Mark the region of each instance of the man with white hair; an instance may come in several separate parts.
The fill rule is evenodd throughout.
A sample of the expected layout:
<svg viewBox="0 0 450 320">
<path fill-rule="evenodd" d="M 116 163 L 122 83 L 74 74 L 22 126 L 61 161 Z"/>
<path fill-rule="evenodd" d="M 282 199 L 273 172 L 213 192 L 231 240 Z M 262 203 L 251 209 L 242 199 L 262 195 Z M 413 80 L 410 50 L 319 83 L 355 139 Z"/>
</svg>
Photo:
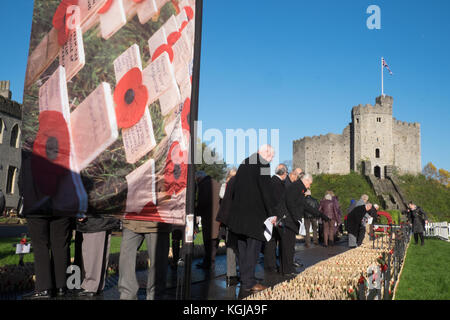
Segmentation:
<svg viewBox="0 0 450 320">
<path fill-rule="evenodd" d="M 273 193 L 270 175 L 270 163 L 274 156 L 274 149 L 268 145 L 264 145 L 255 153 L 243 161 L 239 167 L 235 177 L 234 188 L 234 195 L 232 201 L 228 218 L 228 226 L 231 232 L 237 239 L 238 256 L 241 284 L 240 296 L 243 297 L 251 293 L 266 289 L 266 287 L 257 283 L 255 276 L 255 270 L 259 253 L 260 253 L 263 241 L 266 241 L 264 234 L 265 227 L 264 223 L 266 219 L 274 215 L 272 212 L 274 206 L 273 201 Z M 271 223 L 276 224 L 276 217 Z"/>
<path fill-rule="evenodd" d="M 287 177 L 285 181 L 285 183 L 286 189 L 291 184 L 300 178 L 303 177 L 304 172 L 303 171 L 301 168 L 297 168 L 293 170 L 292 170 Z"/>
</svg>

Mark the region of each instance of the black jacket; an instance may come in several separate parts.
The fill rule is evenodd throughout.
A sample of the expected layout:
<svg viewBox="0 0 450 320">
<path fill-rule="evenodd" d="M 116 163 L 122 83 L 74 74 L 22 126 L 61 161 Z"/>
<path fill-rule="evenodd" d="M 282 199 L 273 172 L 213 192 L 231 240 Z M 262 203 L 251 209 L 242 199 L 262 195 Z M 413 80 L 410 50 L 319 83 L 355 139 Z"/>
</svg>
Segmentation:
<svg viewBox="0 0 450 320">
<path fill-rule="evenodd" d="M 121 223 L 119 219 L 113 217 L 100 215 L 94 216 L 89 216 L 81 222 L 77 220 L 76 226 L 76 230 L 83 233 L 93 233 L 97 232 L 117 230 L 117 231 L 121 229 Z"/>
<path fill-rule="evenodd" d="M 418 207 L 414 210 L 408 210 L 408 219 L 412 224 L 414 233 L 421 233 L 425 231 L 425 221 L 428 220 L 427 214 L 425 213 L 421 207 Z"/>
<path fill-rule="evenodd" d="M 231 177 L 226 186 L 226 188 L 225 193 L 221 202 L 220 205 L 216 220 L 227 226 L 228 224 L 228 220 L 230 213 L 232 201 L 233 192 L 234 190 L 235 176 Z"/>
<path fill-rule="evenodd" d="M 309 195 L 305 197 L 305 202 L 308 206 L 306 208 L 305 214 L 305 218 L 309 219 L 313 219 L 316 218 L 313 212 L 311 212 L 310 208 L 316 209 L 318 210 L 320 205 L 319 201 L 316 199 Z"/>
<path fill-rule="evenodd" d="M 304 192 L 306 192 L 306 188 L 300 179 L 291 184 L 286 190 L 284 198 L 279 206 L 278 204 L 276 212 L 282 222 L 283 221 L 285 226 L 293 231 L 298 235 L 299 229 L 299 221 L 304 218 L 306 212 L 313 217 L 317 218 L 321 218 L 327 221 L 329 220 L 326 216 L 321 213 L 318 209 L 311 206 L 305 201 L 305 197 Z"/>
<path fill-rule="evenodd" d="M 228 220 L 228 226 L 233 233 L 264 241 L 266 241 L 264 235 L 264 221 L 269 217 L 273 215 L 273 195 L 270 174 L 270 164 L 260 157 L 259 154 L 256 153 L 244 160 L 239 167 L 235 177 L 232 199 Z"/>
<path fill-rule="evenodd" d="M 362 222 L 362 220 L 366 213 L 367 213 L 365 205 L 355 207 L 348 215 L 347 218 L 347 226 L 346 226 L 348 233 L 354 235 L 354 236 L 358 236 L 359 232 Z"/>
<path fill-rule="evenodd" d="M 281 201 L 283 196 L 285 192 L 285 182 L 278 177 L 279 176 L 273 175 L 275 176 L 272 176 L 271 180 L 273 192 L 273 203 L 276 205 Z"/>
</svg>

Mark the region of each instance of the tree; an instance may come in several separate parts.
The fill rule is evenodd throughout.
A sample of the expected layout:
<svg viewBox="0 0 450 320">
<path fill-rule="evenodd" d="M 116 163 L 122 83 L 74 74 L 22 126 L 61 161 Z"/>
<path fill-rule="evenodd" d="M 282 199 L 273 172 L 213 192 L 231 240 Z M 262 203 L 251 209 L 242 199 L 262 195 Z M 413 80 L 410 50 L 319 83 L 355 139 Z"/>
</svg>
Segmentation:
<svg viewBox="0 0 450 320">
<path fill-rule="evenodd" d="M 429 179 L 436 179 L 437 177 L 437 169 L 430 161 L 423 169 L 423 173 L 426 178 Z"/>
<path fill-rule="evenodd" d="M 440 183 L 448 187 L 449 187 L 450 177 L 450 172 L 446 170 L 441 168 L 438 172 L 438 179 Z"/>
<path fill-rule="evenodd" d="M 220 182 L 224 180 L 227 172 L 227 166 L 224 160 L 220 159 L 219 155 L 214 151 L 216 150 L 212 150 L 204 143 L 202 143 L 202 164 L 195 164 L 195 171 L 203 171 L 214 179 Z M 206 161 L 211 163 L 205 163 L 205 156 L 206 154 L 208 159 L 213 159 L 213 161 Z"/>
</svg>

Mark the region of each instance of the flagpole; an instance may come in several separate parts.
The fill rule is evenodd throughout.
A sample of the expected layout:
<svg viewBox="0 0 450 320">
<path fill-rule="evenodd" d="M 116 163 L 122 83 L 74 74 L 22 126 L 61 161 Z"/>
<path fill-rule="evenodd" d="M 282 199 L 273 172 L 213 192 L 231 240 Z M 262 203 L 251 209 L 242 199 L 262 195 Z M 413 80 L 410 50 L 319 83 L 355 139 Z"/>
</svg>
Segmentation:
<svg viewBox="0 0 450 320">
<path fill-rule="evenodd" d="M 383 70 L 384 72 L 383 68 L 384 70 L 383 65 L 383 59 L 384 59 L 382 56 L 381 61 L 381 83 L 382 95 L 384 98 L 384 83 Z"/>
</svg>

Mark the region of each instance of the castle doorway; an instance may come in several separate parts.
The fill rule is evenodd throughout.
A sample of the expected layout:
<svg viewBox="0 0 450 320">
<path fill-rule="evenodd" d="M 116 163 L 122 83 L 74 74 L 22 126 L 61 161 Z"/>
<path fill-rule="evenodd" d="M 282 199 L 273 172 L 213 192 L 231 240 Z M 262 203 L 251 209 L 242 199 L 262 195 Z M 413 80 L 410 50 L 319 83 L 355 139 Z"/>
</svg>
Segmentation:
<svg viewBox="0 0 450 320">
<path fill-rule="evenodd" d="M 380 178 L 381 178 L 381 168 L 379 166 L 375 166 L 374 169 L 374 173 L 375 177 Z"/>
</svg>

